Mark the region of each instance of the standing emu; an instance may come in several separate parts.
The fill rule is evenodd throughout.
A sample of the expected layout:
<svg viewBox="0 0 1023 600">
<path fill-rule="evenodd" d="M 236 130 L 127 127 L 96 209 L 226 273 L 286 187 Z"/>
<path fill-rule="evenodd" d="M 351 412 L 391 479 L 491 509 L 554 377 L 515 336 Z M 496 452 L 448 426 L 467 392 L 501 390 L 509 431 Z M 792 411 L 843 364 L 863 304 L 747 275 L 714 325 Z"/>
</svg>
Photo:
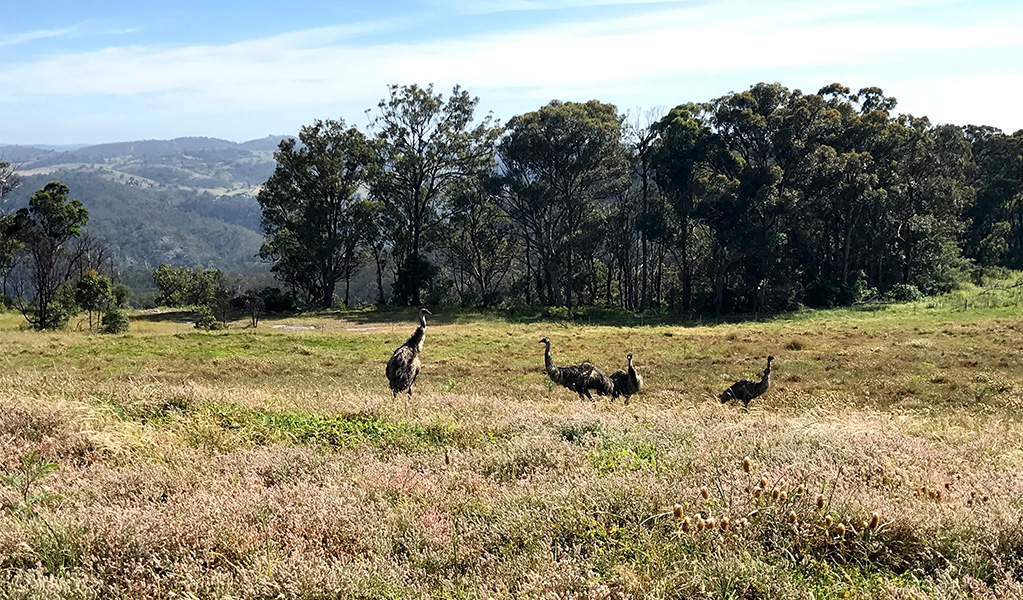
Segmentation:
<svg viewBox="0 0 1023 600">
<path fill-rule="evenodd" d="M 581 400 L 586 399 L 593 400 L 589 390 L 594 390 L 600 395 L 611 395 L 614 390 L 614 383 L 600 369 L 587 362 L 565 367 L 559 367 L 553 364 L 550 351 L 550 340 L 545 337 L 538 342 L 545 344 L 545 371 L 552 381 L 576 392 Z"/>
<path fill-rule="evenodd" d="M 760 381 L 756 382 L 744 379 L 733 384 L 718 397 L 723 404 L 733 399 L 741 400 L 746 408 L 751 400 L 760 396 L 770 387 L 770 379 L 771 363 L 774 359 L 773 355 L 767 358 L 767 366 Z"/>
<path fill-rule="evenodd" d="M 392 398 L 396 397 L 398 393 L 407 390 L 409 399 L 412 397 L 412 387 L 421 369 L 421 363 L 419 358 L 424 342 L 426 326 L 426 315 L 431 313 L 425 308 L 420 308 L 420 325 L 409 339 L 401 346 L 396 349 L 387 363 L 386 372 L 390 388 L 393 394 Z"/>
<path fill-rule="evenodd" d="M 642 378 L 636 371 L 632 364 L 633 356 L 631 353 L 627 355 L 627 361 L 628 365 L 627 370 L 620 370 L 613 373 L 610 377 L 614 385 L 614 389 L 612 395 L 612 400 L 620 396 L 624 396 L 626 404 L 632 395 L 640 391 L 643 383 Z"/>
</svg>

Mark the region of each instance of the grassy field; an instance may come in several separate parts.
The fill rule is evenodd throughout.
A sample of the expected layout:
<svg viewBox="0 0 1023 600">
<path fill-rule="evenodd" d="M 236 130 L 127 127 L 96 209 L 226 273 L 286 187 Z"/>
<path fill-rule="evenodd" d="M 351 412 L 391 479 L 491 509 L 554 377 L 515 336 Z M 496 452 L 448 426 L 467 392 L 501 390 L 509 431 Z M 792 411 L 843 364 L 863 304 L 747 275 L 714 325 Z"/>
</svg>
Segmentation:
<svg viewBox="0 0 1023 600">
<path fill-rule="evenodd" d="M 264 322 L 255 330 L 238 321 L 226 332 L 198 333 L 181 313 L 137 315 L 127 335 L 28 332 L 17 314 L 0 316 L 0 598 L 1023 598 L 1023 325 L 1019 287 L 992 292 L 976 289 L 906 305 L 805 313 L 764 321 L 714 325 L 650 323 L 633 316 L 618 324 L 575 324 L 439 312 L 428 329 L 416 398 L 392 400 L 382 373 L 388 356 L 415 328 L 412 312 L 318 314 Z M 629 403 L 579 402 L 571 391 L 551 385 L 542 371 L 542 336 L 550 336 L 557 364 L 590 360 L 610 373 L 632 352 L 646 388 Z M 745 412 L 714 397 L 737 378 L 758 377 L 768 353 L 775 356 L 771 390 Z"/>
</svg>

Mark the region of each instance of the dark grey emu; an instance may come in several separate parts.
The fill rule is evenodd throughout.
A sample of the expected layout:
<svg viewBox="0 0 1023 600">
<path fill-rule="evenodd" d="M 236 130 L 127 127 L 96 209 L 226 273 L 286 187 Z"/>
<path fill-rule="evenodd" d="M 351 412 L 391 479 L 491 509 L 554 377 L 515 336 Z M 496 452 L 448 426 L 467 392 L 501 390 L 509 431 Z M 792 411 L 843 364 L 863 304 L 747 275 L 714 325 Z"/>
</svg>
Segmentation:
<svg viewBox="0 0 1023 600">
<path fill-rule="evenodd" d="M 610 377 L 613 383 L 614 387 L 612 395 L 612 400 L 622 396 L 626 397 L 624 402 L 628 403 L 631 396 L 641 390 L 643 381 L 641 376 L 637 373 L 633 365 L 633 356 L 631 353 L 627 355 L 627 370 L 620 370 L 613 373 Z"/>
<path fill-rule="evenodd" d="M 767 366 L 760 381 L 756 382 L 744 379 L 733 384 L 719 396 L 721 403 L 725 403 L 730 400 L 735 399 L 742 401 L 746 409 L 750 401 L 766 392 L 770 386 L 771 361 L 775 360 L 773 356 L 769 356 L 767 360 Z"/>
<path fill-rule="evenodd" d="M 550 340 L 545 337 L 538 342 L 545 344 L 545 371 L 552 381 L 578 393 L 580 400 L 585 399 L 593 400 L 589 390 L 594 390 L 600 395 L 611 395 L 614 390 L 614 383 L 600 369 L 587 362 L 565 367 L 559 367 L 553 364 L 550 351 Z"/>
<path fill-rule="evenodd" d="M 426 323 L 426 315 L 431 313 L 425 308 L 420 308 L 420 322 L 419 326 L 410 338 L 401 346 L 396 349 L 387 363 L 386 372 L 393 399 L 399 393 L 407 390 L 409 400 L 412 396 L 412 387 L 421 369 L 421 364 L 419 356 L 422 350 L 425 337 Z"/>
</svg>

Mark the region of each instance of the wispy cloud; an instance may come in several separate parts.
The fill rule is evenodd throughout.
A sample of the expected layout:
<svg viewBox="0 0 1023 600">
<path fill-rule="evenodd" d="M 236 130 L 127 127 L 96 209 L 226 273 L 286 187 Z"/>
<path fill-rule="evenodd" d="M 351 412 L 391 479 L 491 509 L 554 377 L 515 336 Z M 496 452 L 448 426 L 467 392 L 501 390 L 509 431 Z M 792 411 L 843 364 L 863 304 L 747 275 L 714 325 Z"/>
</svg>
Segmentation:
<svg viewBox="0 0 1023 600">
<path fill-rule="evenodd" d="M 35 41 L 59 37 L 68 35 L 74 32 L 74 28 L 66 28 L 46 29 L 11 35 L 4 35 L 0 34 L 0 47 L 5 47 Z"/>
</svg>

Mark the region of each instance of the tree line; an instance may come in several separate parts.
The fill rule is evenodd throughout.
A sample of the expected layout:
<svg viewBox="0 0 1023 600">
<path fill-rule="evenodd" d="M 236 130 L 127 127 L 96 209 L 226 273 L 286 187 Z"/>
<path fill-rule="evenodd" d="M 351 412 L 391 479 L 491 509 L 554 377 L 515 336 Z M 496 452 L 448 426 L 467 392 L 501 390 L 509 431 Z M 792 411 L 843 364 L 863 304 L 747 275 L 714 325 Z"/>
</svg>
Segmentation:
<svg viewBox="0 0 1023 600">
<path fill-rule="evenodd" d="M 582 103 L 556 101 L 499 125 L 489 116 L 476 119 L 477 100 L 457 86 L 447 98 L 428 87 L 392 85 L 367 134 L 340 121 L 318 121 L 279 146 L 276 170 L 258 195 L 266 239 L 260 254 L 307 305 L 321 307 L 350 302 L 348 287 L 355 272 L 367 266 L 376 270 L 376 300 L 399 304 L 450 303 L 466 306 L 527 305 L 576 307 L 598 305 L 637 309 L 671 309 L 686 313 L 753 313 L 850 304 L 867 298 L 947 291 L 963 278 L 995 267 L 1023 268 L 1023 132 L 1008 135 L 992 127 L 935 125 L 926 118 L 895 112 L 896 101 L 875 87 L 856 91 L 834 83 L 811 95 L 776 84 L 761 84 L 702 103 L 681 104 L 663 113 L 622 115 L 615 106 L 594 100 Z"/>
</svg>

